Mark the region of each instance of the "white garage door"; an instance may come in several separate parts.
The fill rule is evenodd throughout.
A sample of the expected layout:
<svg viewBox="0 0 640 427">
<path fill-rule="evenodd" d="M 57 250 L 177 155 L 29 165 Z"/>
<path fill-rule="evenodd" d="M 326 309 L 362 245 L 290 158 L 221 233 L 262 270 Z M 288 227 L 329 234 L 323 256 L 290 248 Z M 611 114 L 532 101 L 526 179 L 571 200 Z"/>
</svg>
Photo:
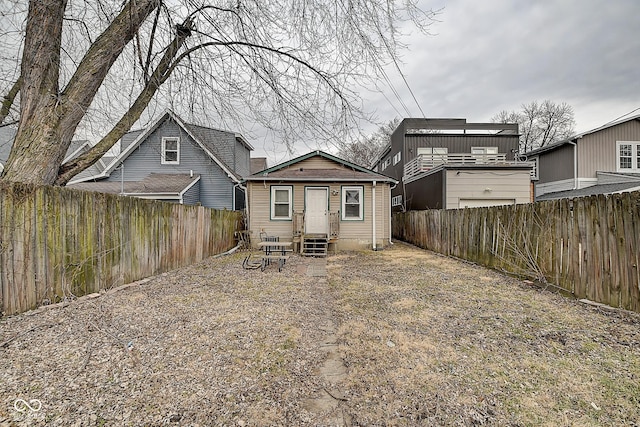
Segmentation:
<svg viewBox="0 0 640 427">
<path fill-rule="evenodd" d="M 515 199 L 459 199 L 459 208 L 463 208 L 468 207 L 468 208 L 481 207 L 500 206 L 505 205 L 511 205 L 515 204 Z"/>
</svg>

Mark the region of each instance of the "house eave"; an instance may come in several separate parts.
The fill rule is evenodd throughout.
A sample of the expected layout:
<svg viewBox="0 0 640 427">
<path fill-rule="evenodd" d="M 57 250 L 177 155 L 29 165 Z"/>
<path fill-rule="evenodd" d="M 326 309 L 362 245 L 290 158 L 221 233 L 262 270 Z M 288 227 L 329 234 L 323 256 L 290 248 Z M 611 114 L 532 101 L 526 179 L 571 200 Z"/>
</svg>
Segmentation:
<svg viewBox="0 0 640 427">
<path fill-rule="evenodd" d="M 452 163 L 439 165 L 429 170 L 413 175 L 406 179 L 403 176 L 403 183 L 409 183 L 418 180 L 422 178 L 439 172 L 445 170 L 464 170 L 468 169 L 483 170 L 531 170 L 533 163 L 527 162 L 514 162 L 510 164 L 458 164 Z"/>
<path fill-rule="evenodd" d="M 398 181 L 388 178 L 383 178 L 379 179 L 373 178 L 366 178 L 368 179 L 358 178 L 351 179 L 345 178 L 302 178 L 304 177 L 296 178 L 274 177 L 267 176 L 262 177 L 254 177 L 245 179 L 244 182 L 260 182 L 264 181 L 277 182 L 375 182 L 387 182 L 391 184 L 397 184 Z"/>
</svg>

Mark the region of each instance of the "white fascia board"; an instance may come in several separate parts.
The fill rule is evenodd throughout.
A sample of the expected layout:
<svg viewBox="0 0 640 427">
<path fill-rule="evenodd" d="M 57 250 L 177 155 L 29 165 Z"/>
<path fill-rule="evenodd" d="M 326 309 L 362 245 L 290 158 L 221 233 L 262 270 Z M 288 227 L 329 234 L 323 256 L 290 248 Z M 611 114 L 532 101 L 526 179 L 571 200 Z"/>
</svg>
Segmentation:
<svg viewBox="0 0 640 427">
<path fill-rule="evenodd" d="M 199 182 L 201 177 L 199 176 L 194 180 L 186 187 L 179 193 L 178 193 L 181 199 L 187 191 L 191 188 L 198 182 Z"/>
</svg>

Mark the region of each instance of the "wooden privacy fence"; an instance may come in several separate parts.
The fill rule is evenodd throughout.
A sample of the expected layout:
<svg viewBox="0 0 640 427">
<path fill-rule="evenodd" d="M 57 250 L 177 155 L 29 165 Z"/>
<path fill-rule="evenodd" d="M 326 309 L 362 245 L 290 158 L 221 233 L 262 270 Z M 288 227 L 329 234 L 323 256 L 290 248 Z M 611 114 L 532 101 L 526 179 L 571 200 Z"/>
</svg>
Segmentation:
<svg viewBox="0 0 640 427">
<path fill-rule="evenodd" d="M 38 187 L 0 182 L 0 309 L 7 315 L 19 313 L 43 304 L 95 292 L 197 262 L 209 256 L 220 253 L 232 247 L 239 213 L 230 211 L 219 211 L 197 206 L 190 206 L 54 187 Z"/>
<path fill-rule="evenodd" d="M 573 199 L 566 199 L 522 205 L 452 210 L 414 211 L 393 215 L 393 237 L 443 254 L 462 258 L 487 266 L 552 284 L 580 298 L 585 298 L 612 306 L 640 312 L 640 191 L 606 196 L 602 195 Z"/>
</svg>

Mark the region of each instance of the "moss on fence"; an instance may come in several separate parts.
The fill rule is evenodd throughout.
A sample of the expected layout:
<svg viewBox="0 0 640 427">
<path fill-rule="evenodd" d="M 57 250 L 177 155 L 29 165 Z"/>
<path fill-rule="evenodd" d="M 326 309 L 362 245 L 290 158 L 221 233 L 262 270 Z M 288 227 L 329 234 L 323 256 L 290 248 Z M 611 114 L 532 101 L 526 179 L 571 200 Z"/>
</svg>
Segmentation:
<svg viewBox="0 0 640 427">
<path fill-rule="evenodd" d="M 38 187 L 30 185 L 0 182 L 0 308 L 7 315 L 22 312 L 40 305 L 95 292 L 199 261 L 206 257 L 223 252 L 233 246 L 235 228 L 239 218 L 239 212 L 214 210 L 198 206 L 190 206 L 54 187 Z"/>
</svg>

